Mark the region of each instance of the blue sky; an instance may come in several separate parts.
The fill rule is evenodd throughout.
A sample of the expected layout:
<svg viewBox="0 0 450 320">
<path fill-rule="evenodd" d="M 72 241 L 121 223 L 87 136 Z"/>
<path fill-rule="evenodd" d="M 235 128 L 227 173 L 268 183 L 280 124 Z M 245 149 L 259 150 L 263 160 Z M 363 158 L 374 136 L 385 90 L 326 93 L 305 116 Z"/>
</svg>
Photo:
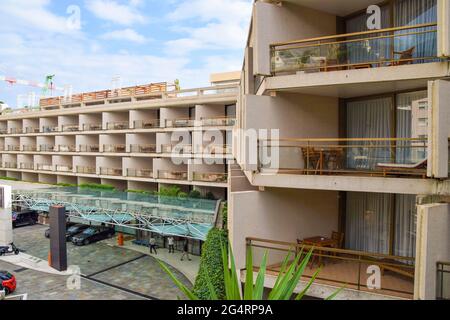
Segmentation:
<svg viewBox="0 0 450 320">
<path fill-rule="evenodd" d="M 182 88 L 208 85 L 209 73 L 241 69 L 251 13 L 252 0 L 36 0 L 2 0 L 0 7 L 0 76 L 8 76 L 20 79 L 44 82 L 46 74 L 56 74 L 55 84 L 60 87 L 71 85 L 75 93 L 109 88 L 113 77 L 120 76 L 122 85 L 131 85 L 180 79 Z M 12 86 L 5 82 L 0 82 L 0 99 L 15 108 L 18 94 L 25 95 L 33 91 L 40 96 L 41 90 L 31 87 L 16 85 Z"/>
</svg>

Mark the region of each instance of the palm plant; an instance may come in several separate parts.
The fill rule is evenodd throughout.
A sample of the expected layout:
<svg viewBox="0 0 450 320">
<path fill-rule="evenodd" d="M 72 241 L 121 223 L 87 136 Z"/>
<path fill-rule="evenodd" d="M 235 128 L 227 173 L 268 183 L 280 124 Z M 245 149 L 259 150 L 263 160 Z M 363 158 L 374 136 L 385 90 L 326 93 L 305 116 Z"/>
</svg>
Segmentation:
<svg viewBox="0 0 450 320">
<path fill-rule="evenodd" d="M 253 259 L 251 247 L 247 250 L 246 263 L 246 279 L 242 295 L 240 288 L 241 284 L 236 270 L 234 257 L 230 245 L 228 248 L 222 244 L 222 256 L 225 290 L 225 300 L 263 300 L 264 286 L 267 262 L 267 251 L 263 256 L 260 268 L 254 283 L 253 275 Z M 292 297 L 296 288 L 311 257 L 313 249 L 308 252 L 303 259 L 301 258 L 304 254 L 302 248 L 300 252 L 294 259 L 293 262 L 289 264 L 292 255 L 290 251 L 282 263 L 280 271 L 273 288 L 266 299 L 270 300 L 290 300 Z M 192 291 L 179 281 L 164 263 L 158 260 L 161 267 L 169 276 L 177 286 L 186 296 L 189 300 L 200 300 Z M 295 300 L 301 300 L 314 282 L 320 271 L 320 267 L 313 275 L 303 290 L 295 296 Z M 219 300 L 217 293 L 208 276 L 207 282 L 210 298 L 212 300 Z M 332 300 L 343 288 L 340 288 L 325 300 Z"/>
</svg>

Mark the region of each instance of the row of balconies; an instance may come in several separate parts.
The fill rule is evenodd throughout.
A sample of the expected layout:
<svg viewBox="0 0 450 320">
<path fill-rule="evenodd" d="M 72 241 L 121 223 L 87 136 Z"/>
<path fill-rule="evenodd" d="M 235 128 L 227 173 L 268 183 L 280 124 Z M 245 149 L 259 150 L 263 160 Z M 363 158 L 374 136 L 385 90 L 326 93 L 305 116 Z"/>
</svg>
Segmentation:
<svg viewBox="0 0 450 320">
<path fill-rule="evenodd" d="M 93 144 L 94 145 L 85 144 L 75 145 L 54 145 L 42 144 L 40 145 L 15 145 L 7 145 L 6 148 L 0 146 L 0 151 L 17 152 L 23 151 L 26 152 L 74 152 L 97 153 L 103 152 L 106 153 L 168 153 L 191 154 L 197 153 L 208 154 L 231 154 L 232 150 L 230 145 L 205 145 L 207 146 L 198 145 L 194 146 L 190 144 L 175 144 L 163 144 L 159 150 L 156 144 L 130 144 L 128 150 L 126 144 L 105 144 L 101 145 Z"/>
<path fill-rule="evenodd" d="M 176 128 L 199 127 L 208 127 L 231 126 L 235 125 L 237 119 L 230 117 L 218 117 L 214 118 L 207 118 L 199 120 L 189 119 L 166 119 L 162 121 L 158 119 L 142 120 L 137 120 L 130 123 L 129 121 L 123 121 L 107 122 L 105 126 L 101 123 L 68 124 L 56 126 L 28 127 L 23 128 L 19 127 L 7 128 L 0 129 L 0 134 L 23 134 L 44 133 L 67 132 L 95 131 L 112 130 L 154 129 L 163 128 Z"/>
<path fill-rule="evenodd" d="M 120 168 L 100 167 L 81 166 L 59 165 L 26 163 L 4 162 L 0 164 L 0 168 L 7 169 L 15 169 L 41 171 L 54 172 L 75 173 L 91 175 L 112 176 L 116 177 L 120 176 L 129 177 L 142 178 L 159 179 L 174 180 L 189 181 L 189 175 L 187 171 L 157 170 L 157 174 L 155 175 L 153 169 L 140 169 L 128 168 L 124 170 Z M 218 183 L 226 183 L 228 177 L 227 173 L 193 172 L 192 181 Z"/>
</svg>

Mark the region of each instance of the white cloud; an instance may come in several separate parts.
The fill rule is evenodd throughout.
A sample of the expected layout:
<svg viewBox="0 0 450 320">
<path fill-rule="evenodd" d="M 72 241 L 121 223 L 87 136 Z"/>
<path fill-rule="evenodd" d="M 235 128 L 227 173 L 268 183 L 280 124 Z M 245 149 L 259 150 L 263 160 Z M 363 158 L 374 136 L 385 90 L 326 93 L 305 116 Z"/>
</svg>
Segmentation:
<svg viewBox="0 0 450 320">
<path fill-rule="evenodd" d="M 127 28 L 127 29 L 111 31 L 106 33 L 101 36 L 102 39 L 107 40 L 119 40 L 128 41 L 137 43 L 142 44 L 148 41 L 144 36 L 136 32 L 135 30 Z"/>
<path fill-rule="evenodd" d="M 86 5 L 87 9 L 93 13 L 97 17 L 104 20 L 127 26 L 146 23 L 147 19 L 134 7 L 141 3 L 138 1 L 130 1 L 130 5 L 124 5 L 112 0 L 87 0 Z"/>
</svg>

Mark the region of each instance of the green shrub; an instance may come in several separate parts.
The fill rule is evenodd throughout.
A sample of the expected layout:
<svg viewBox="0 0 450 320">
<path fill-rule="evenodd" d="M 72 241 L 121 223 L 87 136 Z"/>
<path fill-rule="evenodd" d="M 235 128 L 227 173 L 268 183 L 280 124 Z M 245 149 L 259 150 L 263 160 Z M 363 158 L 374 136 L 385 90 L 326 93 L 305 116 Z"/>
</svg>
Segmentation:
<svg viewBox="0 0 450 320">
<path fill-rule="evenodd" d="M 177 197 L 181 190 L 178 186 L 172 186 L 170 187 L 161 187 L 158 193 L 157 194 L 161 196 L 172 197 Z"/>
<path fill-rule="evenodd" d="M 206 193 L 205 198 L 205 199 L 212 200 L 216 200 L 216 199 L 213 193 L 209 191 L 209 192 Z"/>
<path fill-rule="evenodd" d="M 62 187 L 77 187 L 77 186 L 76 184 L 64 183 L 58 183 L 55 185 Z"/>
<path fill-rule="evenodd" d="M 228 213 L 227 202 L 225 202 L 223 207 L 222 214 L 222 218 L 223 228 L 226 229 L 227 229 L 228 217 Z"/>
<path fill-rule="evenodd" d="M 20 180 L 16 178 L 3 176 L 4 177 L 0 177 L 0 180 L 17 181 L 18 181 Z"/>
<path fill-rule="evenodd" d="M 97 190 L 114 191 L 116 190 L 114 186 L 106 184 L 85 183 L 84 183 L 79 185 L 80 188 L 90 189 Z"/>
<path fill-rule="evenodd" d="M 191 190 L 189 193 L 189 198 L 197 199 L 201 198 L 201 193 L 197 190 Z"/>
<path fill-rule="evenodd" d="M 127 189 L 129 190 L 125 190 L 125 192 L 132 193 L 142 194 L 146 195 L 151 193 L 148 191 L 143 190 L 139 190 Z"/>
<path fill-rule="evenodd" d="M 198 298 L 202 300 L 207 300 L 211 299 L 207 281 L 208 281 L 208 276 L 218 295 L 222 300 L 225 296 L 224 277 L 221 248 L 223 244 L 227 244 L 227 236 L 225 231 L 215 228 L 210 230 L 204 243 L 202 249 L 199 272 L 196 279 L 193 291 Z"/>
<path fill-rule="evenodd" d="M 184 192 L 179 192 L 178 194 L 178 198 L 187 198 L 188 196 L 188 194 Z"/>
</svg>

